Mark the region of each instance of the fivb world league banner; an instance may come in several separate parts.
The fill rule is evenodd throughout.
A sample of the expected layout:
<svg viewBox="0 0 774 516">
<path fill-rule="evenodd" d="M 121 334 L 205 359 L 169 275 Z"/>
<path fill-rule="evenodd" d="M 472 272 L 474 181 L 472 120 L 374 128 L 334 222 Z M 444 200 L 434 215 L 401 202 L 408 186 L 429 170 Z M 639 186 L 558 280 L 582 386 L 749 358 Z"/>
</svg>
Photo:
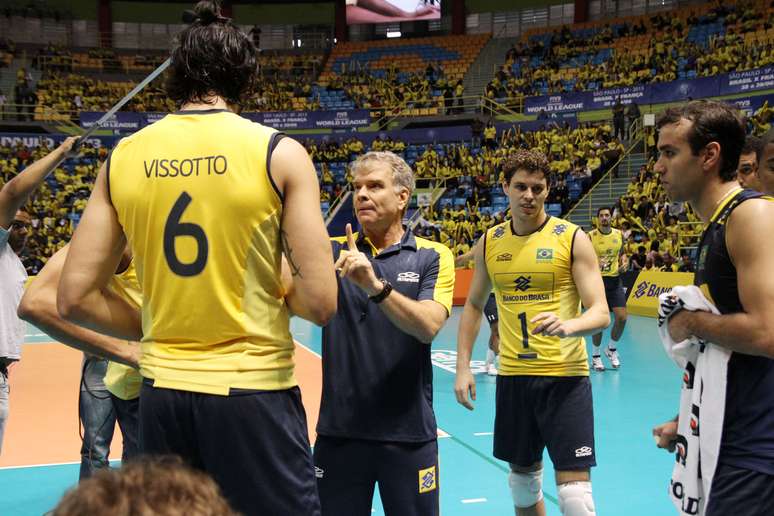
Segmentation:
<svg viewBox="0 0 774 516">
<path fill-rule="evenodd" d="M 370 110 L 351 110 L 349 111 L 276 112 L 242 113 L 244 117 L 256 122 L 281 130 L 294 129 L 330 129 L 364 127 L 371 123 Z M 124 134 L 134 132 L 163 118 L 167 113 L 154 113 L 118 112 L 105 123 L 103 127 Z M 90 128 L 104 113 L 100 112 L 81 112 L 80 117 L 81 127 Z"/>
<path fill-rule="evenodd" d="M 543 96 L 529 97 L 525 98 L 525 113 L 530 114 L 539 114 L 542 110 L 549 114 L 573 111 L 588 111 L 611 108 L 619 96 L 623 105 L 633 102 L 640 104 L 657 104 L 682 101 L 690 98 L 694 99 L 736 94 L 774 88 L 774 65 L 758 69 L 700 78 L 592 91 Z"/>
</svg>

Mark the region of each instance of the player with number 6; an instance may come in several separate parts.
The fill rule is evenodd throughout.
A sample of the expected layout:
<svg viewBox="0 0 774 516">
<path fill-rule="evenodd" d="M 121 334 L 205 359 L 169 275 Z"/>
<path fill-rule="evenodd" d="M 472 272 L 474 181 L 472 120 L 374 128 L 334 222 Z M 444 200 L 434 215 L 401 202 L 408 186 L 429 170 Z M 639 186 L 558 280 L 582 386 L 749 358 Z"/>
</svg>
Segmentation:
<svg viewBox="0 0 774 516">
<path fill-rule="evenodd" d="M 119 338 L 141 340 L 140 452 L 152 455 L 175 454 L 213 477 L 234 509 L 243 514 L 319 515 L 320 508 L 304 410 L 294 371 L 294 343 L 289 330 L 290 312 L 323 326 L 336 311 L 337 286 L 328 239 L 319 207 L 319 188 L 314 167 L 303 146 L 275 130 L 240 117 L 234 111 L 246 99 L 256 71 L 256 51 L 251 40 L 211 2 L 203 1 L 196 6 L 197 20 L 179 34 L 172 55 L 166 92 L 180 106 L 178 111 L 120 141 L 101 168 L 84 215 L 74 235 L 58 289 L 58 308 L 64 319 Z M 106 288 L 127 242 L 132 253 L 144 300 L 140 312 Z M 283 252 L 293 281 L 289 290 L 281 279 Z"/>
</svg>

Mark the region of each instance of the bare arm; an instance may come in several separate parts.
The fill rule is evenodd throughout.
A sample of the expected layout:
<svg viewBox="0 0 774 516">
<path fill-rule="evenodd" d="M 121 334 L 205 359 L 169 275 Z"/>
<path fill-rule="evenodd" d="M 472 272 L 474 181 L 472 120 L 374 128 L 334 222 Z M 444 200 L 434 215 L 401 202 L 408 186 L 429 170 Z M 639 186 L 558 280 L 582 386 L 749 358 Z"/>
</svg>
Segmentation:
<svg viewBox="0 0 774 516">
<path fill-rule="evenodd" d="M 456 257 L 455 260 L 455 267 L 464 267 L 469 261 L 473 259 L 474 255 L 475 245 L 474 248 L 463 254 Z"/>
<path fill-rule="evenodd" d="M 491 291 L 492 285 L 487 270 L 484 253 L 484 235 L 474 247 L 474 254 L 475 266 L 472 281 L 460 321 L 457 337 L 457 355 L 455 389 L 455 394 L 458 402 L 467 408 L 473 411 L 473 404 L 468 399 L 468 392 L 474 402 L 476 398 L 475 380 L 470 369 L 470 362 L 475 341 L 479 333 L 484 306 Z"/>
<path fill-rule="evenodd" d="M 282 245 L 292 282 L 285 282 L 287 289 L 285 299 L 293 313 L 322 326 L 335 314 L 337 302 L 337 288 L 330 243 L 319 206 L 320 200 L 319 186 L 313 164 L 303 146 L 291 138 L 282 138 L 271 156 L 271 175 L 283 196 L 283 213 L 281 227 Z"/>
<path fill-rule="evenodd" d="M 8 229 L 18 209 L 25 205 L 29 198 L 51 172 L 55 170 L 68 156 L 77 137 L 69 137 L 57 148 L 42 158 L 28 166 L 0 189 L 0 228 Z"/>
<path fill-rule="evenodd" d="M 425 344 L 431 343 L 435 336 L 441 328 L 449 315 L 445 307 L 441 304 L 433 300 L 417 300 L 411 299 L 394 290 L 378 305 L 390 321 L 402 331 L 414 337 Z M 355 241 L 350 224 L 346 224 L 346 231 L 348 246 L 348 250 L 342 250 L 335 267 L 341 270 L 341 278 L 347 277 L 361 288 L 370 297 L 378 294 L 383 290 L 383 285 L 377 277 L 370 262 L 366 256 L 358 250 Z"/>
<path fill-rule="evenodd" d="M 139 343 L 131 343 L 126 340 L 112 338 L 80 327 L 62 319 L 57 310 L 57 292 L 61 275 L 69 249 L 69 245 L 61 249 L 51 257 L 35 279 L 26 290 L 18 309 L 19 317 L 36 325 L 58 341 L 89 354 L 95 355 L 135 367 L 138 365 L 140 352 Z"/>
<path fill-rule="evenodd" d="M 574 236 L 572 272 L 572 276 L 583 305 L 586 309 L 580 316 L 566 321 L 560 321 L 555 314 L 547 313 L 541 313 L 530 321 L 541 323 L 533 330 L 533 334 L 541 334 L 564 337 L 593 335 L 604 329 L 610 324 L 610 320 L 603 281 L 601 275 L 597 256 L 590 239 L 582 230 L 578 230 Z"/>
<path fill-rule="evenodd" d="M 774 358 L 774 273 L 774 247 L 770 237 L 774 232 L 774 203 L 763 200 L 750 200 L 736 208 L 729 219 L 726 236 L 728 249 L 737 270 L 739 294 L 744 312 L 725 315 L 716 315 L 706 312 L 681 311 L 670 318 L 670 333 L 677 338 L 693 335 L 736 352 L 752 355 Z"/>
<path fill-rule="evenodd" d="M 582 230 L 578 230 L 574 237 L 572 276 L 584 307 L 586 311 L 580 316 L 567 322 L 570 326 L 570 336 L 584 336 L 596 333 L 610 325 L 610 320 L 603 281 L 598 265 L 595 251 L 589 237 Z"/>
<path fill-rule="evenodd" d="M 126 245 L 126 239 L 108 195 L 106 168 L 104 164 L 97 177 L 93 191 L 79 225 L 72 238 L 69 252 L 62 271 L 57 296 L 57 308 L 62 318 L 70 322 L 114 337 L 132 340 L 141 340 L 142 333 L 140 312 L 107 287 L 120 261 Z"/>
</svg>

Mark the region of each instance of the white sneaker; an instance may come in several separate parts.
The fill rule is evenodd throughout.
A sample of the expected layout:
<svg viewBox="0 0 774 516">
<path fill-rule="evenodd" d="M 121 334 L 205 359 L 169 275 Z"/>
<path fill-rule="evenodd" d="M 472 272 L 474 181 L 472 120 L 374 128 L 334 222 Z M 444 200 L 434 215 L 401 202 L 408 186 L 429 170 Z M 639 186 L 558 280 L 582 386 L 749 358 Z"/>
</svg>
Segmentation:
<svg viewBox="0 0 774 516">
<path fill-rule="evenodd" d="M 617 350 L 611 350 L 606 347 L 604 352 L 606 356 L 610 361 L 611 365 L 614 369 L 618 369 L 620 366 L 620 362 Z"/>
<path fill-rule="evenodd" d="M 605 371 L 605 367 L 601 359 L 601 356 L 593 356 L 592 359 L 592 366 L 595 371 L 601 372 Z"/>
<path fill-rule="evenodd" d="M 497 376 L 498 373 L 497 368 L 494 363 L 490 363 L 487 367 L 487 374 L 491 376 Z"/>
</svg>

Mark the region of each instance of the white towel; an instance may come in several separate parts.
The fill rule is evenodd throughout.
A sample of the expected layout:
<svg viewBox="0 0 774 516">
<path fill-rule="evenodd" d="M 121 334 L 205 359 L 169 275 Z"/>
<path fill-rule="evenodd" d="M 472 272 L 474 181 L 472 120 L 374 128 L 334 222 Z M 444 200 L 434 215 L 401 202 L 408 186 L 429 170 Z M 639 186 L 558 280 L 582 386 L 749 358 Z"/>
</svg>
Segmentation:
<svg viewBox="0 0 774 516">
<path fill-rule="evenodd" d="M 676 461 L 670 483 L 670 496 L 681 515 L 704 515 L 719 454 L 725 407 L 728 362 L 732 351 L 694 337 L 675 343 L 669 334 L 667 322 L 672 315 L 682 309 L 694 311 L 706 311 L 719 314 L 717 309 L 696 286 L 677 286 L 671 292 L 660 295 L 659 322 L 659 334 L 667 353 L 678 366 L 684 369 L 683 386 L 681 391 L 677 438 Z"/>
</svg>

